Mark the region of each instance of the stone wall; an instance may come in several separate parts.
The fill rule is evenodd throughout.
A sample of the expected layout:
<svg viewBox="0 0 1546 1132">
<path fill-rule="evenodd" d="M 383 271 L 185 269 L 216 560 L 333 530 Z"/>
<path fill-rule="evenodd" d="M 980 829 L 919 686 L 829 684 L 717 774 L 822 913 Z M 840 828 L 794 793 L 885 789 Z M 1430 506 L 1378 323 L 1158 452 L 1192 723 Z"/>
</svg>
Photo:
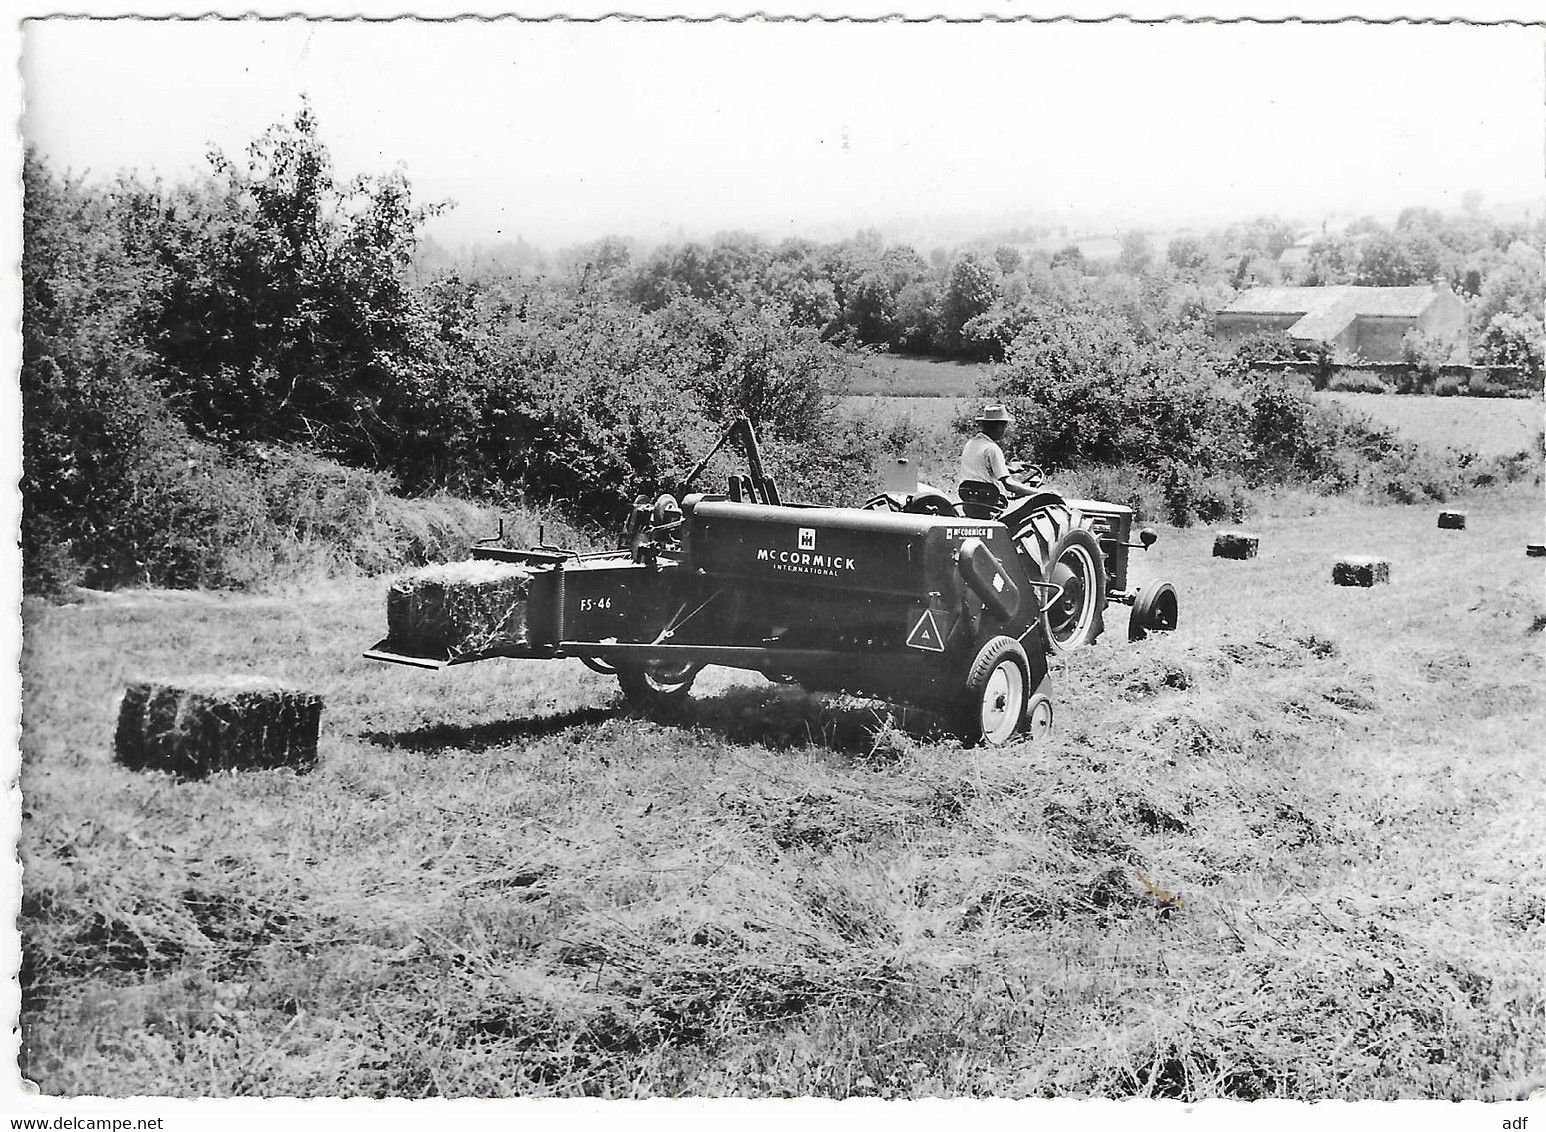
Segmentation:
<svg viewBox="0 0 1546 1132">
<path fill-rule="evenodd" d="M 1423 374 L 1417 366 L 1409 363 L 1364 363 L 1323 366 L 1316 361 L 1286 361 L 1257 364 L 1252 370 L 1259 372 L 1287 372 L 1304 376 L 1316 390 L 1329 388 L 1340 379 L 1362 385 L 1373 379 L 1379 381 L 1389 392 L 1430 394 L 1436 392 L 1458 395 L 1525 397 L 1542 392 L 1541 388 L 1522 367 L 1452 364 L 1439 367 L 1437 378 Z"/>
</svg>

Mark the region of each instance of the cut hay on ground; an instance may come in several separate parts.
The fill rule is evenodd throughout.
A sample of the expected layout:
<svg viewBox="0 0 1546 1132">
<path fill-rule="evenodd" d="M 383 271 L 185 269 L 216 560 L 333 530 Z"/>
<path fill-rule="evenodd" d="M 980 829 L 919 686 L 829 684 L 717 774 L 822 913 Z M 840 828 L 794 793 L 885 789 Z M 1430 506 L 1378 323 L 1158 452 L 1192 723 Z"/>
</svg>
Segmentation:
<svg viewBox="0 0 1546 1132">
<path fill-rule="evenodd" d="M 308 768 L 316 764 L 322 698 L 287 688 L 267 678 L 248 676 L 208 676 L 171 682 L 143 680 L 129 685 L 122 700 L 115 737 L 116 761 L 131 769 L 164 770 L 190 779 L 219 770 L 264 769 L 279 767 Z"/>
<path fill-rule="evenodd" d="M 448 660 L 530 646 L 528 607 L 532 572 L 515 564 L 473 560 L 426 568 L 397 580 L 389 590 L 387 604 L 388 636 L 394 646 L 415 655 L 438 656 Z"/>
</svg>

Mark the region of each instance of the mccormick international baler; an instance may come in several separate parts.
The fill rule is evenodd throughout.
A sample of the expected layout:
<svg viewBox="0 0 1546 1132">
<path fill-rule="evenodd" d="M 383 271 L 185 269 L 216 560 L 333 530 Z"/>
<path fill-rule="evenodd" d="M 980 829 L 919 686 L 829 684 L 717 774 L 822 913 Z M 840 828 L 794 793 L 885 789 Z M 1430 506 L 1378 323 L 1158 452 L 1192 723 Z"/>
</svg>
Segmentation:
<svg viewBox="0 0 1546 1132">
<path fill-rule="evenodd" d="M 370 659 L 433 668 L 498 657 L 579 659 L 597 671 L 616 674 L 625 699 L 647 710 L 681 699 L 706 664 L 751 670 L 816 691 L 849 692 L 938 710 L 967 743 L 1004 744 L 1023 731 L 1038 736 L 1051 729 L 1053 707 L 1042 689 L 1050 655 L 1090 642 L 1100 633 L 1107 601 L 1131 603 L 1130 637 L 1176 625 L 1176 600 L 1168 584 L 1127 592 L 1127 551 L 1155 541 L 1149 530 L 1131 544 L 1131 509 L 1042 492 L 998 518 L 965 518 L 949 496 L 926 488 L 888 492 L 860 509 L 784 504 L 762 465 L 752 427 L 742 418 L 726 430 L 745 450 L 751 474 L 731 477 L 726 494 L 665 495 L 636 504 L 625 550 L 584 554 L 550 545 L 521 550 L 489 542 L 474 548 L 472 563 L 427 570 L 395 584 L 388 602 L 388 637 L 364 654 Z"/>
</svg>

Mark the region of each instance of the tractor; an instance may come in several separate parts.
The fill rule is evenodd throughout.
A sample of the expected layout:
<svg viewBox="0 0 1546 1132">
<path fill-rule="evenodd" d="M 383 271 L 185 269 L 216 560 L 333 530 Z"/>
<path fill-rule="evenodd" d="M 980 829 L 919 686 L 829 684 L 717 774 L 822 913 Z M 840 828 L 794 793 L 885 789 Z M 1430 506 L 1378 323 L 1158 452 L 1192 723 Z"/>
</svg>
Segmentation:
<svg viewBox="0 0 1546 1132">
<path fill-rule="evenodd" d="M 643 710 L 658 710 L 681 700 L 706 664 L 745 669 L 819 692 L 847 692 L 938 711 L 967 744 L 1003 745 L 1023 733 L 1042 737 L 1053 727 L 1053 705 L 1044 690 L 1049 658 L 1095 641 L 1111 601 L 1130 605 L 1129 638 L 1176 627 L 1175 589 L 1164 582 L 1128 591 L 1128 551 L 1153 545 L 1157 535 L 1147 528 L 1132 542 L 1132 509 L 1042 491 L 996 513 L 992 501 L 959 497 L 889 474 L 885 491 L 857 508 L 785 503 L 765 469 L 753 427 L 743 416 L 733 421 L 676 492 L 636 500 L 621 550 L 589 554 L 547 544 L 519 550 L 489 539 L 473 548 L 473 559 L 514 564 L 530 574 L 521 640 L 469 654 L 439 654 L 387 637 L 364 654 L 372 660 L 434 668 L 492 657 L 577 658 L 594 670 L 616 676 L 625 699 Z M 714 455 L 732 441 L 743 451 L 746 469 L 730 476 L 723 494 L 690 490 Z"/>
</svg>

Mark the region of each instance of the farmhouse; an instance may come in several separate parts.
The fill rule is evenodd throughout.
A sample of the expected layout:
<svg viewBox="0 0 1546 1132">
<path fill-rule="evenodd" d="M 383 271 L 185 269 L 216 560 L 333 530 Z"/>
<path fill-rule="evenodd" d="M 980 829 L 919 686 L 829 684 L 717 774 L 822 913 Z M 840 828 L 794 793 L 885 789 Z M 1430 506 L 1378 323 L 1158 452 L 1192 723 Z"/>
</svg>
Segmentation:
<svg viewBox="0 0 1546 1132">
<path fill-rule="evenodd" d="M 1319 287 L 1263 287 L 1242 293 L 1229 305 L 1215 312 L 1214 337 L 1225 342 L 1261 332 L 1285 331 L 1297 345 L 1324 344 L 1374 363 L 1401 361 L 1401 339 L 1410 330 L 1417 329 L 1433 338 L 1462 342 L 1466 334 L 1466 310 L 1463 301 L 1441 283 L 1430 286 L 1391 287 L 1335 286 Z"/>
</svg>

